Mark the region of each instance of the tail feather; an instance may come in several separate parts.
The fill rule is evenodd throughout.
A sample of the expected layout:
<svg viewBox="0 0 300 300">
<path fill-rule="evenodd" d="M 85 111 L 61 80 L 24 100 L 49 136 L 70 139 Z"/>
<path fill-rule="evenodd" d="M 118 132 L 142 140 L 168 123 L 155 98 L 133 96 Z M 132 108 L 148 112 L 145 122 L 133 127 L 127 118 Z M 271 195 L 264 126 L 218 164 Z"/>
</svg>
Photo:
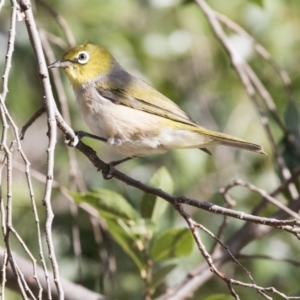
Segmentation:
<svg viewBox="0 0 300 300">
<path fill-rule="evenodd" d="M 199 127 L 198 131 L 202 134 L 208 136 L 214 141 L 222 145 L 238 148 L 255 152 L 257 153 L 266 155 L 266 154 L 263 148 L 259 145 L 252 143 L 247 142 L 241 139 L 225 134 L 208 130 L 204 128 L 200 127 Z"/>
<path fill-rule="evenodd" d="M 255 152 L 261 154 L 266 155 L 266 154 L 263 148 L 259 145 L 252 143 L 247 142 L 242 140 L 237 140 L 217 139 L 219 140 L 221 145 L 223 145 L 238 148 Z"/>
</svg>

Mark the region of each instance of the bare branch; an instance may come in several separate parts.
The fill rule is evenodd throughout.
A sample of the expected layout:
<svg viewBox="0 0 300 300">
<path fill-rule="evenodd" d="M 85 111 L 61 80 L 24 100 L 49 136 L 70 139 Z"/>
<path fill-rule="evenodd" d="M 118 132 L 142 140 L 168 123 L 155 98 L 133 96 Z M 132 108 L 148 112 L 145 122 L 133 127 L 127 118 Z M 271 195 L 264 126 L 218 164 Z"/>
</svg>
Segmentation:
<svg viewBox="0 0 300 300">
<path fill-rule="evenodd" d="M 52 6 L 51 6 L 46 2 L 42 0 L 38 0 L 38 4 L 39 2 L 47 11 L 57 22 L 62 30 L 68 42 L 69 47 L 74 47 L 76 44 L 74 36 L 68 25 L 68 24 L 64 18 L 54 10 Z"/>
<path fill-rule="evenodd" d="M 45 228 L 46 232 L 46 237 L 50 259 L 54 274 L 54 279 L 60 299 L 63 300 L 64 294 L 59 278 L 59 270 L 55 254 L 52 237 L 52 222 L 54 217 L 51 204 L 51 198 L 54 164 L 54 153 L 57 135 L 55 113 L 56 107 L 49 80 L 49 76 L 41 43 L 36 25 L 32 11 L 30 0 L 19 0 L 20 7 L 25 16 L 25 22 L 36 57 L 38 64 L 39 74 L 42 84 L 44 95 L 44 106 L 46 110 L 48 118 L 49 138 L 49 145 L 47 151 L 47 166 L 48 164 L 46 185 L 44 197 L 44 202 L 47 213 L 47 219 Z M 51 299 L 51 294 L 48 294 L 49 299 Z"/>
<path fill-rule="evenodd" d="M 246 31 L 240 26 L 236 23 L 234 22 L 226 16 L 220 13 L 216 12 L 216 15 L 220 22 L 221 22 L 227 27 L 240 35 L 245 37 L 251 42 L 252 46 L 259 55 L 265 60 L 269 62 L 280 77 L 286 89 L 287 95 L 290 100 L 291 100 L 292 93 L 291 88 L 291 80 L 287 72 L 280 67 L 274 60 L 271 55 L 267 50 L 267 49 L 260 44 Z M 281 128 L 285 131 L 285 125 Z M 280 120 L 279 118 L 279 121 L 280 125 L 283 125 Z M 276 120 L 279 116 L 275 116 Z"/>
<path fill-rule="evenodd" d="M 25 134 L 27 130 L 41 115 L 46 112 L 46 109 L 43 107 L 39 108 L 34 114 L 26 123 L 22 128 L 20 134 L 20 140 L 23 140 L 25 136 Z"/>
<path fill-rule="evenodd" d="M 117 170 L 110 165 L 105 163 L 101 160 L 99 158 L 94 150 L 80 141 L 76 147 L 80 151 L 86 156 L 97 169 L 102 171 L 105 179 L 109 173 L 110 176 L 122 181 L 128 185 L 132 186 L 141 190 L 149 194 L 155 195 L 167 201 L 173 205 L 182 204 L 186 204 L 195 207 L 218 214 L 230 216 L 234 218 L 240 219 L 244 221 L 249 221 L 253 223 L 262 224 L 274 227 L 277 227 L 285 230 L 284 226 L 288 225 L 291 226 L 296 226 L 295 230 L 293 231 L 297 236 L 297 229 L 300 225 L 300 221 L 296 220 L 281 220 L 261 217 L 252 215 L 222 207 L 209 202 L 197 200 L 189 197 L 183 196 L 173 196 L 169 194 L 162 190 L 154 188 L 142 183 L 139 181 L 132 178 Z"/>
<path fill-rule="evenodd" d="M 233 48 L 229 43 L 226 35 L 218 19 L 218 14 L 213 10 L 209 6 L 205 0 L 195 0 L 195 1 L 201 9 L 207 18 L 216 36 L 228 53 L 234 68 L 240 77 L 245 89 L 255 105 L 260 116 L 260 120 L 271 143 L 274 143 L 272 134 L 268 126 L 268 120 L 260 108 L 256 94 L 256 90 L 264 101 L 278 125 L 284 132 L 286 135 L 286 130 L 281 121 L 276 110 L 275 104 L 271 96 L 252 69 L 238 53 Z M 278 162 L 284 179 L 287 180 L 290 178 L 290 173 L 282 157 L 273 147 Z M 299 194 L 294 184 L 290 183 L 288 188 L 291 195 L 294 200 L 298 198 Z"/>
<path fill-rule="evenodd" d="M 65 300 L 80 300 L 84 299 L 99 300 L 104 300 L 105 298 L 103 295 L 96 293 L 85 288 L 80 285 L 75 284 L 65 279 L 61 279 L 62 287 L 65 293 Z M 20 271 L 23 275 L 24 279 L 29 288 L 34 292 L 38 292 L 39 288 L 35 282 L 33 273 L 31 271 L 31 263 L 15 253 L 12 253 L 17 265 L 18 265 Z M 9 288 L 18 292 L 19 290 L 16 280 L 12 270 L 11 266 L 6 267 L 7 277 L 7 285 Z M 37 276 L 40 280 L 41 285 L 43 290 L 42 298 L 38 299 L 48 299 L 47 292 L 47 281 L 43 279 L 44 277 L 44 271 L 41 267 L 37 267 Z M 51 283 L 51 293 L 54 300 L 59 300 L 60 297 L 53 282 L 54 282 L 53 274 L 50 271 L 49 275 Z M 0 256 L 1 268 L 3 268 L 3 262 L 5 262 L 5 255 L 1 254 L 6 251 L 2 248 L 0 248 Z"/>
<path fill-rule="evenodd" d="M 273 197 L 268 194 L 265 190 L 257 188 L 257 187 L 240 179 L 238 179 L 228 184 L 226 187 L 221 189 L 220 192 L 225 198 L 230 189 L 234 188 L 232 187 L 241 186 L 246 187 L 250 190 L 261 195 L 263 199 L 265 199 L 280 209 L 284 211 L 295 219 L 300 220 L 300 216 L 297 213 L 290 209 L 285 205 L 280 202 Z"/>
</svg>

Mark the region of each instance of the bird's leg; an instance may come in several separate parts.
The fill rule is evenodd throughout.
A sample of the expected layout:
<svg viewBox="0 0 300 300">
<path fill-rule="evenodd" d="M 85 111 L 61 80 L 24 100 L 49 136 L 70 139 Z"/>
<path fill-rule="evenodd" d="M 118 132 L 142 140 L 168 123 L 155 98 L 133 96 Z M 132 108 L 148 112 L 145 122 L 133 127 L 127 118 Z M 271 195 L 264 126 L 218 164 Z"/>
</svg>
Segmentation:
<svg viewBox="0 0 300 300">
<path fill-rule="evenodd" d="M 84 137 L 87 137 L 98 140 L 105 142 L 107 142 L 107 139 L 103 138 L 93 134 L 83 131 L 75 131 L 75 133 L 77 136 L 79 140 Z"/>
<path fill-rule="evenodd" d="M 87 137 L 99 140 L 105 142 L 107 142 L 107 139 L 94 135 L 93 134 L 82 131 L 74 131 L 76 135 L 74 139 L 74 140 L 65 139 L 65 143 L 69 145 L 69 146 L 76 147 L 76 146 L 80 140 L 84 137 Z"/>
<path fill-rule="evenodd" d="M 76 147 L 75 146 L 77 145 L 78 141 L 82 139 L 83 137 L 87 137 L 105 142 L 111 145 L 121 144 L 121 140 L 119 139 L 114 138 L 106 139 L 90 133 L 83 131 L 74 131 L 76 135 L 76 139 L 75 137 L 74 141 L 66 140 L 65 141 L 68 145 Z M 103 177 L 106 179 L 110 179 L 112 178 L 111 174 L 112 172 L 112 168 L 122 163 L 132 159 L 135 158 L 134 156 L 132 157 L 126 157 L 120 160 L 110 162 L 109 164 L 108 162 L 109 168 L 109 172 Z M 99 168 L 98 171 L 100 171 Z"/>
<path fill-rule="evenodd" d="M 104 179 L 108 180 L 112 178 L 113 177 L 112 175 L 112 171 L 115 166 L 132 159 L 135 158 L 134 156 L 132 157 L 127 157 L 120 160 L 110 162 L 109 164 L 108 162 L 109 168 L 109 170 L 107 174 L 103 175 L 104 177 Z"/>
<path fill-rule="evenodd" d="M 122 163 L 132 159 L 135 158 L 134 156 L 132 157 L 127 157 L 120 160 L 110 162 L 109 164 L 110 166 L 114 167 Z"/>
</svg>

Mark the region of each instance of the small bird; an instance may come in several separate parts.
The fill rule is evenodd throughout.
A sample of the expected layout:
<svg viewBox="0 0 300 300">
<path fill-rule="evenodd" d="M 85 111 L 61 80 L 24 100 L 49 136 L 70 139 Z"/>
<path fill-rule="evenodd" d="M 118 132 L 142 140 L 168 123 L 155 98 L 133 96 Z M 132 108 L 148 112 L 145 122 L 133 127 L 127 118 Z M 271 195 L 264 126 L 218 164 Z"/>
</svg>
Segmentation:
<svg viewBox="0 0 300 300">
<path fill-rule="evenodd" d="M 142 156 L 159 153 L 164 153 L 172 149 L 198 148 L 210 154 L 206 147 L 217 145 L 224 145 L 253 151 L 265 155 L 264 149 L 260 146 L 229 135 L 209 130 L 200 126 L 195 122 L 178 106 L 171 100 L 159 92 L 143 80 L 133 76 L 124 69 L 106 49 L 97 45 L 86 43 L 67 50 L 62 59 L 50 65 L 49 68 L 63 68 L 73 87 L 81 115 L 92 132 L 96 135 L 104 139 L 120 153 L 129 157 Z"/>
</svg>

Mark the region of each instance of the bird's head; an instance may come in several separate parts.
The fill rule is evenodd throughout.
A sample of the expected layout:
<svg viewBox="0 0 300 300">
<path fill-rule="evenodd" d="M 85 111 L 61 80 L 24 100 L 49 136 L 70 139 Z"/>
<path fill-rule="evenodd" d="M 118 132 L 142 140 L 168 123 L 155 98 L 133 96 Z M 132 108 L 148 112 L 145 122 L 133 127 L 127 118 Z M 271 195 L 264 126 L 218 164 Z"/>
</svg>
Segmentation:
<svg viewBox="0 0 300 300">
<path fill-rule="evenodd" d="M 69 50 L 64 54 L 62 59 L 56 62 L 49 65 L 49 68 L 63 68 L 65 71 L 71 83 L 75 89 L 79 87 L 83 84 L 90 82 L 102 75 L 109 73 L 114 67 L 115 61 L 111 54 L 105 49 L 97 45 L 95 45 L 86 43 L 75 47 Z"/>
</svg>

